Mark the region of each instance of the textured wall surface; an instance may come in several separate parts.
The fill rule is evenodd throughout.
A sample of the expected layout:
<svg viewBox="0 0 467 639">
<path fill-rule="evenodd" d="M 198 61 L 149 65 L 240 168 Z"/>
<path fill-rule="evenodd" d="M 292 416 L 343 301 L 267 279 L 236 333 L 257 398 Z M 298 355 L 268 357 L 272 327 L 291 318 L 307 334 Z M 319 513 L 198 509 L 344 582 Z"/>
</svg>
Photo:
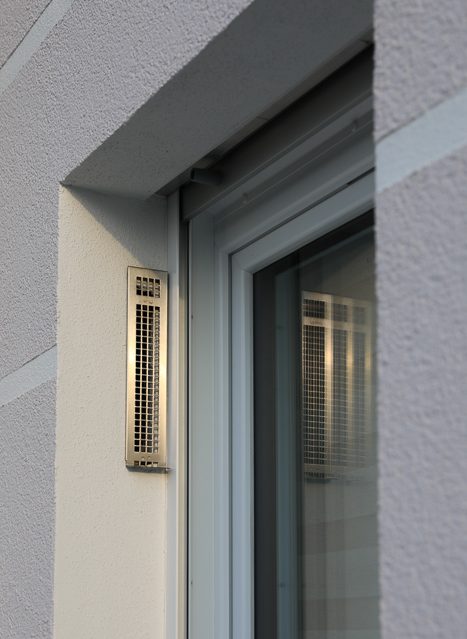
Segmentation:
<svg viewBox="0 0 467 639">
<path fill-rule="evenodd" d="M 57 232 L 58 183 L 65 175 L 113 131 L 228 24 L 245 3 L 226 0 L 213 2 L 128 3 L 120 0 L 88 2 L 77 0 L 15 80 L 0 96 L 0 182 L 2 223 L 0 289 L 9 302 L 0 306 L 0 378 L 55 343 L 56 240 Z M 29 313 L 22 312 L 25 293 L 33 293 L 29 299 Z"/>
<path fill-rule="evenodd" d="M 302 85 L 321 77 L 366 46 L 372 23 L 372 0 L 299 0 L 256 0 L 217 38 L 213 39 L 203 51 L 165 84 L 126 124 L 113 135 L 67 177 L 66 183 L 119 194 L 125 186 L 133 196 L 147 197 L 195 162 L 210 152 L 259 116 L 262 123 L 272 115 L 270 107 Z M 131 172 L 134 176 L 131 185 L 125 185 L 125 178 Z"/>
<path fill-rule="evenodd" d="M 216 66 L 209 89 L 185 85 L 182 72 L 253 3 L 249 0 L 194 0 L 190 2 L 149 0 L 133 3 L 122 0 L 76 0 L 70 5 L 62 0 L 45 3 L 4 2 L 0 25 L 0 64 L 15 49 L 15 65 L 0 66 L 0 210 L 2 229 L 0 236 L 0 288 L 3 302 L 0 306 L 0 380 L 10 380 L 56 344 L 58 202 L 59 182 L 78 166 L 98 148 L 156 94 L 169 95 L 163 89 L 180 75 L 177 92 L 178 120 L 167 120 L 171 100 L 161 100 L 152 122 L 171 132 L 164 145 L 145 145 L 152 155 L 155 177 L 163 175 L 168 181 L 200 154 L 222 142 L 265 106 L 269 107 L 291 88 L 283 68 L 262 64 L 268 79 L 257 90 L 256 102 L 245 102 L 241 111 L 225 110 L 216 100 L 215 83 L 224 69 L 215 56 L 205 56 L 196 73 L 209 75 L 212 64 Z M 123 574 L 117 570 L 116 557 L 124 552 L 117 535 L 105 549 L 106 534 L 120 528 L 123 509 L 108 514 L 104 509 L 114 483 L 121 488 L 132 509 L 136 479 L 122 474 L 120 449 L 113 449 L 119 464 L 105 469 L 84 464 L 85 451 L 94 460 L 92 443 L 79 433 L 101 428 L 94 415 L 82 423 L 78 414 L 88 415 L 85 399 L 78 393 L 70 404 L 77 411 L 58 425 L 65 456 L 70 454 L 70 474 L 57 454 L 58 515 L 57 524 L 57 580 L 75 570 L 76 578 L 63 587 L 63 609 L 78 634 L 83 610 L 101 603 L 101 619 L 93 618 L 79 636 L 117 636 L 130 633 L 122 614 Z M 361 47 L 371 25 L 371 0 L 348 2 L 349 20 L 335 21 L 337 3 L 319 2 L 312 17 L 307 0 L 300 0 L 295 9 L 308 18 L 294 21 L 295 12 L 289 13 L 278 1 L 274 5 L 280 20 L 274 20 L 265 0 L 255 2 L 250 27 L 243 35 L 253 40 L 264 23 L 272 42 L 284 30 L 305 27 L 298 47 L 287 47 L 290 66 L 297 71 L 296 83 L 306 72 L 304 61 L 321 66 L 333 52 L 330 48 L 323 57 L 304 55 L 313 18 L 319 26 L 319 42 L 326 44 L 323 29 L 338 35 L 338 25 L 352 25 L 348 38 L 334 42 L 340 56 L 349 43 Z M 54 500 L 53 470 L 54 418 L 48 424 L 48 448 L 42 451 L 45 488 L 41 498 L 43 516 L 30 519 L 28 553 L 41 558 L 34 578 L 42 585 L 28 601 L 32 617 L 44 619 L 32 634 L 28 616 L 18 607 L 13 631 L 6 617 L 0 618 L 0 637 L 50 636 L 52 589 L 50 577 L 53 563 L 51 525 Z M 160 555 L 151 554 L 150 561 L 157 576 L 152 590 L 136 593 L 151 611 L 149 619 L 162 610 Z M 25 570 L 28 554 L 11 555 L 1 577 L 10 584 Z M 4 500 L 3 493 L 0 498 L 13 531 L 21 529 L 23 519 L 14 501 Z M 80 537 L 72 499 L 78 499 L 83 512 L 88 506 L 95 519 L 95 528 L 88 520 Z M 119 193 L 129 193 L 139 171 L 131 161 L 128 170 L 118 177 Z M 133 249 L 107 216 L 108 231 L 128 259 Z M 47 4 L 43 44 L 27 30 Z M 96 247 L 91 237 L 88 244 L 72 247 L 78 270 Z M 53 415 L 55 398 L 42 384 L 37 400 L 43 412 Z M 0 437 L 18 427 L 8 406 L 0 413 Z M 250 72 L 250 58 L 239 50 L 251 100 L 257 80 Z M 18 480 L 19 491 L 32 486 L 35 480 L 34 466 L 26 465 Z M 192 117 L 194 104 L 201 95 L 211 110 L 201 123 Z M 92 530 L 107 561 L 93 567 Z M 163 550 L 164 521 L 154 524 L 154 510 L 150 509 L 152 529 Z M 105 600 L 107 570 L 114 570 L 115 583 L 121 587 L 117 596 L 112 589 Z M 111 175 L 122 146 L 117 142 L 104 167 Z M 0 482 L 9 467 L 10 453 L 5 446 L 0 454 Z M 16 601 L 24 604 L 28 596 L 28 582 L 16 583 Z M 24 433 L 34 432 L 35 420 L 26 410 L 21 425 Z M 67 636 L 65 613 L 57 615 L 57 631 Z M 98 380 L 82 377 L 82 389 L 95 390 Z M 241 95 L 241 75 L 229 89 L 235 97 Z M 98 441 L 110 433 L 110 422 L 104 420 Z M 216 112 L 225 116 L 216 119 L 215 135 L 208 136 Z M 74 436 L 82 459 L 72 459 Z M 123 151 L 139 159 L 139 145 Z M 192 147 L 184 143 L 183 131 L 191 131 Z M 84 557 L 70 551 L 68 535 Z M 163 495 L 156 493 L 153 504 L 163 504 Z M 109 394 L 121 393 L 121 379 Z M 360 19 L 354 20 L 352 7 L 359 7 Z M 224 61 L 229 62 L 228 48 L 224 46 Z M 137 133 L 143 141 L 149 130 Z M 145 504 L 151 499 L 143 487 Z M 81 355 L 80 342 L 72 347 Z M 116 350 L 124 348 L 122 336 Z M 224 68 L 227 77 L 233 64 Z M 155 179 L 154 190 L 162 184 Z M 68 427 L 73 438 L 67 440 Z"/>
<path fill-rule="evenodd" d="M 466 185 L 467 152 L 460 150 L 409 174 L 377 195 L 379 330 L 380 538 L 383 639 L 464 638 L 467 624 L 465 600 L 466 566 L 467 493 L 463 473 L 466 444 L 464 381 L 466 376 Z M 175 78 L 251 4 L 250 0 L 144 1 L 132 4 L 123 0 L 77 0 L 0 96 L 0 354 L 0 381 L 55 344 L 59 182 L 78 166 L 91 168 L 84 160 Z M 165 524 L 155 520 L 155 511 L 166 502 L 160 484 L 124 474 L 116 432 L 121 433 L 122 376 L 109 378 L 106 395 L 98 396 L 100 379 L 123 357 L 124 341 L 121 324 L 105 334 L 101 322 L 100 367 L 73 385 L 73 369 L 68 379 L 70 403 L 61 406 L 67 416 L 58 426 L 62 454 L 57 459 L 59 522 L 57 530 L 58 636 L 101 637 L 129 636 L 128 618 L 139 629 L 137 616 L 125 618 L 123 596 L 126 586 L 148 611 L 147 619 L 155 624 L 163 610 Z M 0 636 L 5 639 L 50 638 L 52 622 L 55 391 L 51 381 L 0 407 L 0 584 L 3 605 L 0 612 Z M 399 133 L 406 124 L 467 86 L 466 2 L 451 2 L 376 0 L 376 58 L 375 91 L 377 141 Z M 100 263 L 111 278 L 115 255 L 121 272 L 124 260 L 154 258 L 160 265 L 167 259 L 157 241 L 139 256 L 119 217 L 141 208 L 113 201 L 116 218 L 108 214 L 108 200 L 68 193 L 75 216 L 81 241 L 68 246 L 79 268 L 99 252 L 94 236 L 106 247 Z M 135 540 L 145 508 L 151 514 L 147 532 L 157 541 L 149 557 L 155 580 L 141 588 L 121 569 L 127 548 L 121 536 L 126 529 Z M 0 25 L 0 65 L 7 58 L 46 4 L 4 2 Z M 193 156 L 222 141 L 257 113 L 245 109 L 239 117 L 216 121 L 216 135 L 206 140 L 202 131 L 193 131 Z M 81 335 L 69 333 L 65 342 L 83 368 L 93 354 Z M 105 467 L 80 465 L 78 455 L 96 461 L 96 446 L 108 447 Z M 166 178 L 181 167 L 178 155 L 158 158 L 172 167 Z M 281 98 L 271 89 L 279 79 L 268 69 L 269 101 Z M 162 214 L 154 217 L 154 235 L 166 235 Z M 139 636 L 159 636 L 163 629 L 143 625 Z M 188 99 L 179 116 L 195 127 Z M 70 305 L 85 326 L 86 315 L 72 297 Z M 146 557 L 133 544 L 131 551 L 140 566 Z M 107 157 L 106 170 L 111 170 L 118 144 Z M 322 25 L 334 24 L 335 16 L 321 14 Z M 73 518 L 75 498 L 85 518 Z M 386 159 L 380 154 L 377 170 L 384 173 Z M 130 174 L 120 191 L 130 193 Z M 124 520 L 127 505 L 134 519 L 129 523 Z M 306 34 L 313 29 L 310 20 L 303 23 Z M 298 52 L 293 45 L 288 51 L 291 61 Z M 165 142 L 164 151 L 181 147 Z M 78 578 L 64 582 L 73 572 Z M 66 279 L 59 285 L 68 292 Z"/>
<path fill-rule="evenodd" d="M 464 638 L 467 626 L 465 592 L 467 581 L 467 487 L 464 470 L 467 447 L 467 395 L 465 388 L 467 353 L 467 193 L 467 148 L 436 163 L 380 194 L 377 201 L 379 336 L 380 525 L 383 639 L 406 637 L 413 639 Z"/>
<path fill-rule="evenodd" d="M 376 62 L 378 70 L 375 76 L 375 131 L 377 139 L 420 115 L 424 111 L 445 99 L 467 84 L 467 65 L 465 59 L 467 48 L 467 3 L 463 0 L 451 0 L 447 3 L 436 0 L 375 0 Z"/>
<path fill-rule="evenodd" d="M 41 639 L 51 637 L 52 623 L 52 607 L 53 565 L 51 560 L 54 543 L 54 506 L 53 499 L 54 477 L 55 381 L 50 381 L 0 408 L 0 456 L 2 461 L 0 472 L 0 636 L 6 639 Z"/>
<path fill-rule="evenodd" d="M 57 241 L 59 181 L 177 72 L 236 16 L 249 2 L 239 0 L 129 3 L 122 0 L 76 0 L 70 9 L 13 79 L 0 94 L 0 294 L 0 385 L 3 378 L 56 344 Z M 0 539 L 1 567 L 1 590 L 0 637 L 7 639 L 50 638 L 52 623 L 53 571 L 55 394 L 45 385 L 0 409 L 0 499 L 2 535 Z M 25 14 L 26 3 L 8 2 L 2 10 L 0 21 L 0 41 L 6 54 L 12 45 L 6 43 L 16 23 L 25 25 L 40 3 L 29 3 Z M 13 449 L 9 445 L 13 436 L 18 443 L 37 444 L 37 451 L 18 463 L 22 473 L 11 474 Z M 86 593 L 93 602 L 106 591 L 106 566 Z M 124 606 L 117 611 L 109 605 L 101 623 L 114 623 L 109 617 L 120 619 Z M 165 532 L 164 526 L 152 520 L 156 539 Z M 96 521 L 114 522 L 104 513 L 95 511 Z M 147 607 L 163 610 L 160 596 Z M 79 636 L 119 636 L 105 633 L 98 635 L 83 633 Z M 30 396 L 34 398 L 35 410 L 29 409 Z M 28 48 L 27 34 L 20 47 Z M 82 474 L 90 471 L 83 461 Z M 108 566 L 118 558 L 108 556 Z M 73 631 L 80 632 L 78 621 Z"/>
<path fill-rule="evenodd" d="M 0 0 L 0 68 L 21 41 L 45 8 L 49 4 L 50 0 Z"/>
<path fill-rule="evenodd" d="M 464 471 L 467 446 L 466 395 L 467 359 L 467 145 L 467 4 L 461 0 L 450 2 L 377 0 L 375 20 L 376 59 L 375 80 L 377 183 L 376 215 L 377 237 L 378 343 L 379 373 L 378 411 L 380 479 L 379 491 L 380 566 L 382 638 L 459 639 L 466 637 L 467 613 L 465 602 L 467 579 L 467 485 Z"/>
<path fill-rule="evenodd" d="M 127 265 L 144 266 L 167 270 L 166 215 L 165 202 L 150 205 L 130 199 L 118 199 L 83 191 L 64 191 L 60 203 L 57 441 L 56 466 L 55 625 L 56 639 L 80 639 L 84 637 L 110 637 L 122 639 L 136 635 L 142 639 L 164 639 L 165 633 L 166 537 L 166 475 L 128 472 L 124 462 L 126 375 L 126 321 Z"/>
</svg>

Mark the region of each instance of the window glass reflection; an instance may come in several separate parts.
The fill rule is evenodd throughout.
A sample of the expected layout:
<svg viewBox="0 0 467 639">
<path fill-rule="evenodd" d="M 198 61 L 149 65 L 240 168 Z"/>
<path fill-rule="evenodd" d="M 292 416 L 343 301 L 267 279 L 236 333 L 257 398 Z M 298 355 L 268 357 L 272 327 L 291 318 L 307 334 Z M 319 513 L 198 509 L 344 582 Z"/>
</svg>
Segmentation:
<svg viewBox="0 0 467 639">
<path fill-rule="evenodd" d="M 256 637 L 272 639 L 379 639 L 376 498 L 376 437 L 374 413 L 374 240 L 371 225 L 372 218 L 369 214 L 359 220 L 308 246 L 255 275 L 255 587 Z"/>
</svg>

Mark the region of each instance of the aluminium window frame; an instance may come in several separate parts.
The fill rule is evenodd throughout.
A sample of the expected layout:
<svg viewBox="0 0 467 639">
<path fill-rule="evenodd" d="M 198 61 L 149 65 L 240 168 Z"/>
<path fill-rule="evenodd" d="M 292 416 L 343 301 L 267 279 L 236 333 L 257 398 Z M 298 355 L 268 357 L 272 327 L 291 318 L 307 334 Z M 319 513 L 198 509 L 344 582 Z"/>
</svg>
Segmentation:
<svg viewBox="0 0 467 639">
<path fill-rule="evenodd" d="M 189 388 L 188 571 L 189 587 L 188 622 L 190 639 L 226 637 L 233 639 L 254 639 L 253 423 L 253 273 L 360 215 L 373 207 L 374 193 L 371 88 L 345 112 L 339 111 L 298 145 L 284 150 L 262 172 L 252 171 L 243 180 L 236 193 L 231 189 L 212 199 L 190 223 L 189 258 Z"/>
</svg>

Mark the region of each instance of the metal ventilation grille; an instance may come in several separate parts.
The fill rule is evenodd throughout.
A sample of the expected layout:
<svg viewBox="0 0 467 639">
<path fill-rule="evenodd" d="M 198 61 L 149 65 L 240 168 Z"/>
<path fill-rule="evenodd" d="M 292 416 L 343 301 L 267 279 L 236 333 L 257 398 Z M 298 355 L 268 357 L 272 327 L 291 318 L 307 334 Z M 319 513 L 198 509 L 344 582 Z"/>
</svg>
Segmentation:
<svg viewBox="0 0 467 639">
<path fill-rule="evenodd" d="M 136 294 L 142 296 L 156 297 L 160 297 L 160 279 L 156 278 L 137 276 L 136 279 Z"/>
<path fill-rule="evenodd" d="M 167 273 L 133 267 L 128 268 L 128 339 L 127 386 L 127 431 L 126 462 L 128 467 L 147 470 L 166 468 L 166 371 L 167 349 Z"/>
<path fill-rule="evenodd" d="M 158 402 L 159 370 L 160 324 L 160 308 L 138 304 L 136 308 L 136 345 L 135 368 L 135 402 L 134 425 L 134 453 L 149 453 L 158 452 L 159 419 Z"/>
<path fill-rule="evenodd" d="M 351 471 L 364 466 L 366 462 L 372 411 L 371 404 L 371 303 L 351 299 L 309 292 L 302 292 L 302 395 L 303 457 L 305 474 L 310 478 L 325 479 L 348 477 Z"/>
</svg>

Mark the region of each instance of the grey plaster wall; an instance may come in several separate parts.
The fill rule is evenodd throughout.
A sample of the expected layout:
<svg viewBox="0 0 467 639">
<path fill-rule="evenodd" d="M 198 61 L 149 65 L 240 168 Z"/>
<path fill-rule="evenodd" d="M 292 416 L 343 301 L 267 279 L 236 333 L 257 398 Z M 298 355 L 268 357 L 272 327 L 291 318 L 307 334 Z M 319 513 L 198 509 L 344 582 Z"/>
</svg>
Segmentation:
<svg viewBox="0 0 467 639">
<path fill-rule="evenodd" d="M 64 18 L 55 26 L 39 49 L 21 69 L 15 79 L 0 95 L 0 380 L 55 344 L 56 336 L 57 246 L 59 181 L 206 45 L 249 3 L 245 0 L 179 1 L 130 3 L 123 0 L 76 0 Z M 52 387 L 42 386 L 0 410 L 0 500 L 2 534 L 0 538 L 1 567 L 0 588 L 2 603 L 0 618 L 0 637 L 7 639 L 50 637 L 52 625 L 53 571 L 55 396 Z M 10 26 L 22 15 L 22 4 L 8 3 L 9 18 L 1 22 L 0 43 L 12 33 Z M 19 443 L 24 443 L 27 456 L 19 459 Z"/>
<path fill-rule="evenodd" d="M 464 638 L 467 623 L 465 600 L 466 566 L 467 493 L 463 473 L 466 442 L 466 319 L 467 228 L 465 223 L 467 152 L 463 150 L 409 177 L 377 196 L 379 335 L 380 514 L 382 616 L 383 638 Z M 248 0 L 142 1 L 134 4 L 123 0 L 77 0 L 5 91 L 0 94 L 0 288 L 0 380 L 56 343 L 57 223 L 59 182 L 176 77 L 252 3 Z M 0 408 L 0 593 L 0 636 L 8 639 L 50 637 L 52 621 L 55 391 L 51 382 Z M 377 0 L 375 18 L 376 59 L 375 92 L 377 141 L 467 85 L 467 10 L 465 2 Z M 4 2 L 0 27 L 0 66 L 47 3 L 30 3 Z M 221 141 L 258 113 L 245 109 L 238 120 L 217 122 L 216 135 L 208 140 L 193 134 L 199 152 Z M 333 18 L 322 10 L 323 26 Z M 267 85 L 278 80 L 272 72 Z M 304 30 L 313 26 L 303 20 Z"/>
<path fill-rule="evenodd" d="M 247 3 L 240 0 L 159 3 L 155 2 L 129 3 L 122 0 L 88 2 L 77 0 L 13 83 L 0 97 L 0 182 L 2 223 L 0 289 L 9 302 L 0 306 L 0 378 L 52 345 L 55 341 L 57 215 L 59 181 L 92 150 L 127 119 L 131 114 L 224 28 Z M 24 294 L 28 294 L 28 313 L 23 312 Z"/>
<path fill-rule="evenodd" d="M 49 381 L 0 409 L 0 601 L 0 636 L 5 639 L 43 639 L 52 635 L 52 607 L 53 565 L 51 560 L 54 543 L 54 475 L 55 381 Z"/>
<path fill-rule="evenodd" d="M 467 625 L 465 594 L 467 579 L 467 486 L 464 473 L 467 444 L 467 395 L 464 382 L 467 371 L 467 217 L 465 212 L 467 203 L 467 148 L 459 153 L 436 163 L 379 195 L 377 203 L 377 250 L 379 317 L 378 348 L 379 353 L 380 513 L 382 620 L 384 639 L 403 637 L 420 638 L 463 638 Z"/>
<path fill-rule="evenodd" d="M 376 57 L 375 93 L 378 184 L 382 185 L 376 199 L 378 322 L 378 364 L 379 500 L 381 620 L 383 639 L 412 639 L 465 638 L 467 623 L 465 596 L 467 581 L 467 485 L 464 472 L 467 442 L 465 379 L 467 375 L 467 180 L 467 150 L 463 123 L 459 120 L 459 149 L 454 151 L 445 114 L 454 113 L 456 108 L 433 109 L 458 94 L 460 108 L 467 103 L 461 92 L 467 85 L 467 4 L 461 0 L 448 3 L 377 0 L 375 22 Z M 391 150 L 391 140 L 395 142 L 403 168 L 399 181 Z M 410 157 L 414 143 L 423 151 Z M 437 135 L 440 142 L 430 146 L 429 139 Z"/>
<path fill-rule="evenodd" d="M 50 0 L 0 0 L 0 68 L 24 37 L 45 8 L 49 5 Z"/>
<path fill-rule="evenodd" d="M 375 134 L 378 139 L 418 116 L 427 109 L 447 98 L 467 84 L 467 66 L 464 55 L 467 50 L 467 3 L 463 0 L 451 0 L 447 3 L 436 0 L 375 0 L 376 65 L 375 82 Z"/>
</svg>

